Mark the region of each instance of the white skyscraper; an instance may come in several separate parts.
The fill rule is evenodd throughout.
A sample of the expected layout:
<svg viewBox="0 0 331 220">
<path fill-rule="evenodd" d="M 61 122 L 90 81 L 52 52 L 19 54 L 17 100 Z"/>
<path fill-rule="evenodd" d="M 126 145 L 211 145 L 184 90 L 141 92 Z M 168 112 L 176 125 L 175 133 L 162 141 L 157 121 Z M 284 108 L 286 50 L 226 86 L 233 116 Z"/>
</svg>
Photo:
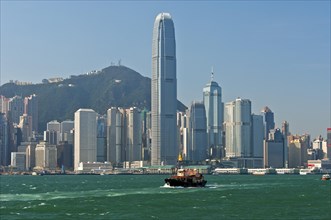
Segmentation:
<svg viewBox="0 0 331 220">
<path fill-rule="evenodd" d="M 96 131 L 97 133 L 96 122 L 97 114 L 93 110 L 89 109 L 80 109 L 75 112 L 74 125 L 75 134 L 74 135 L 74 167 L 75 171 L 77 170 L 80 162 L 97 162 L 97 138 Z"/>
<path fill-rule="evenodd" d="M 177 139 L 176 119 L 177 101 L 177 89 L 176 66 L 176 49 L 174 23 L 169 13 L 161 13 L 157 15 L 154 23 L 152 49 L 152 65 L 151 98 L 152 127 L 151 162 L 152 165 L 169 164 L 176 164 L 178 152 Z"/>
<path fill-rule="evenodd" d="M 216 151 L 221 152 L 222 143 L 223 111 L 222 94 L 222 90 L 220 86 L 213 80 L 213 72 L 212 74 L 212 78 L 210 82 L 203 89 L 203 102 L 205 107 L 207 123 L 207 145 L 212 151 Z M 212 154 L 217 157 L 221 156 L 223 155 L 217 155 L 221 153 Z"/>
<path fill-rule="evenodd" d="M 241 99 L 239 98 L 234 101 L 225 104 L 225 109 L 224 118 L 226 130 L 226 140 L 225 138 L 226 146 L 226 157 L 252 157 L 253 150 L 251 146 L 251 101 L 247 99 Z"/>
</svg>

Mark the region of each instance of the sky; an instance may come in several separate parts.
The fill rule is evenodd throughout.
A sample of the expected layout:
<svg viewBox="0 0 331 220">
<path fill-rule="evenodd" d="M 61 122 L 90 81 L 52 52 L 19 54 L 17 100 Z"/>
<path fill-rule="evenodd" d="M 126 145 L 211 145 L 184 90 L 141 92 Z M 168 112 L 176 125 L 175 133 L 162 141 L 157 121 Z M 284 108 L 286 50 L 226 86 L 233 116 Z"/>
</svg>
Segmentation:
<svg viewBox="0 0 331 220">
<path fill-rule="evenodd" d="M 264 106 L 268 106 L 274 113 L 276 126 L 280 128 L 283 121 L 289 121 L 291 134 L 311 134 L 312 139 L 320 135 L 326 139 L 326 128 L 331 127 L 330 110 L 331 102 L 330 91 L 330 1 L 11 1 L 1 0 L 1 85 L 12 80 L 40 83 L 42 79 L 54 77 L 66 78 L 94 70 L 99 70 L 118 62 L 138 72 L 144 76 L 151 77 L 152 31 L 155 17 L 161 12 L 169 12 L 172 16 L 175 27 L 176 42 L 178 99 L 188 106 L 194 101 L 202 101 L 202 89 L 210 80 L 212 66 L 214 70 L 214 79 L 222 88 L 222 100 L 226 103 L 234 100 L 239 97 L 252 100 L 252 113 L 259 114 Z"/>
</svg>

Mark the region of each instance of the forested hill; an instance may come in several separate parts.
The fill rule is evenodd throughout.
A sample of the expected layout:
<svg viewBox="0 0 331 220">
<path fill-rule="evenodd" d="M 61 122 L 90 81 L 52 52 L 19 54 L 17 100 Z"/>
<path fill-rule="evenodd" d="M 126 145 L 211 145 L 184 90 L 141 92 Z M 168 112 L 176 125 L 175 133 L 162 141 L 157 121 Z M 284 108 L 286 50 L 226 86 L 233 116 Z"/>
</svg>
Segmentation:
<svg viewBox="0 0 331 220">
<path fill-rule="evenodd" d="M 143 109 L 143 108 L 150 109 L 151 103 L 151 79 L 143 76 L 137 72 L 125 66 L 110 66 L 99 71 L 89 74 L 85 74 L 71 77 L 60 82 L 54 83 L 49 83 L 26 85 L 17 85 L 13 83 L 9 83 L 5 84 L 0 87 L 0 94 L 8 98 L 17 95 L 24 97 L 33 94 L 38 95 L 39 107 L 39 127 L 40 131 L 45 130 L 47 121 L 56 120 L 62 121 L 68 119 L 73 119 L 74 112 L 81 108 L 90 108 L 101 114 L 105 114 L 109 107 L 121 107 L 126 108 L 134 106 Z M 183 111 L 187 108 L 180 102 L 178 102 L 178 110 Z"/>
</svg>

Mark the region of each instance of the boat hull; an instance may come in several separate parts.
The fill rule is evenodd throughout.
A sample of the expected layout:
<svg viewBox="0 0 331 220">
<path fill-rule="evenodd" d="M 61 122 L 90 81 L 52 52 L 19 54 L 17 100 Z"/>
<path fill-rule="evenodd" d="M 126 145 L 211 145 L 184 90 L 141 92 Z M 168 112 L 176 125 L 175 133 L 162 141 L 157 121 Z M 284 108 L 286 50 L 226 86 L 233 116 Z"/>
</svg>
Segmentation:
<svg viewBox="0 0 331 220">
<path fill-rule="evenodd" d="M 193 179 L 185 178 L 166 178 L 165 181 L 166 184 L 170 186 L 177 187 L 205 187 L 205 186 L 207 182 L 206 180 L 199 180 L 197 181 Z"/>
</svg>

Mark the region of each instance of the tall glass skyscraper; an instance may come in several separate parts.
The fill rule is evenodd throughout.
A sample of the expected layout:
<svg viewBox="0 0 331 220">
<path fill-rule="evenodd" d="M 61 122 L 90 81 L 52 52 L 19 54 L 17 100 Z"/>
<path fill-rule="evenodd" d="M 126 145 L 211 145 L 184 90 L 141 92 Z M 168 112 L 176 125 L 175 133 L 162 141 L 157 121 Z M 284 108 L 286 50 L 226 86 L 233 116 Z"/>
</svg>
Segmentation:
<svg viewBox="0 0 331 220">
<path fill-rule="evenodd" d="M 275 128 L 274 115 L 274 114 L 269 107 L 265 106 L 262 110 L 261 113 L 264 118 L 265 132 L 265 139 L 268 140 L 269 138 L 269 134 L 270 130 Z"/>
<path fill-rule="evenodd" d="M 172 164 L 176 164 L 178 152 L 177 139 L 176 117 L 177 101 L 177 90 L 176 67 L 176 49 L 174 25 L 173 21 L 169 13 L 161 13 L 157 15 L 154 23 L 152 47 L 152 71 L 151 94 L 152 132 L 151 155 L 151 165 Z"/>
<path fill-rule="evenodd" d="M 203 89 L 203 102 L 205 107 L 207 123 L 207 143 L 208 147 L 215 151 L 215 150 L 220 152 L 220 150 L 223 144 L 222 143 L 223 111 L 222 94 L 222 90 L 218 83 L 212 80 Z M 217 156 L 222 156 L 221 154 Z"/>
<path fill-rule="evenodd" d="M 204 103 L 196 102 L 192 102 L 190 110 L 190 119 L 189 123 L 191 144 L 190 143 L 190 148 L 188 152 L 188 159 L 190 160 L 197 161 L 201 161 L 206 159 L 207 157 L 207 150 L 206 129 L 206 119 L 205 108 L 203 104 Z"/>
<path fill-rule="evenodd" d="M 241 99 L 239 98 L 234 101 L 225 104 L 225 112 L 224 116 L 226 131 L 226 157 L 252 157 L 251 136 L 251 101 L 247 99 Z"/>
</svg>

